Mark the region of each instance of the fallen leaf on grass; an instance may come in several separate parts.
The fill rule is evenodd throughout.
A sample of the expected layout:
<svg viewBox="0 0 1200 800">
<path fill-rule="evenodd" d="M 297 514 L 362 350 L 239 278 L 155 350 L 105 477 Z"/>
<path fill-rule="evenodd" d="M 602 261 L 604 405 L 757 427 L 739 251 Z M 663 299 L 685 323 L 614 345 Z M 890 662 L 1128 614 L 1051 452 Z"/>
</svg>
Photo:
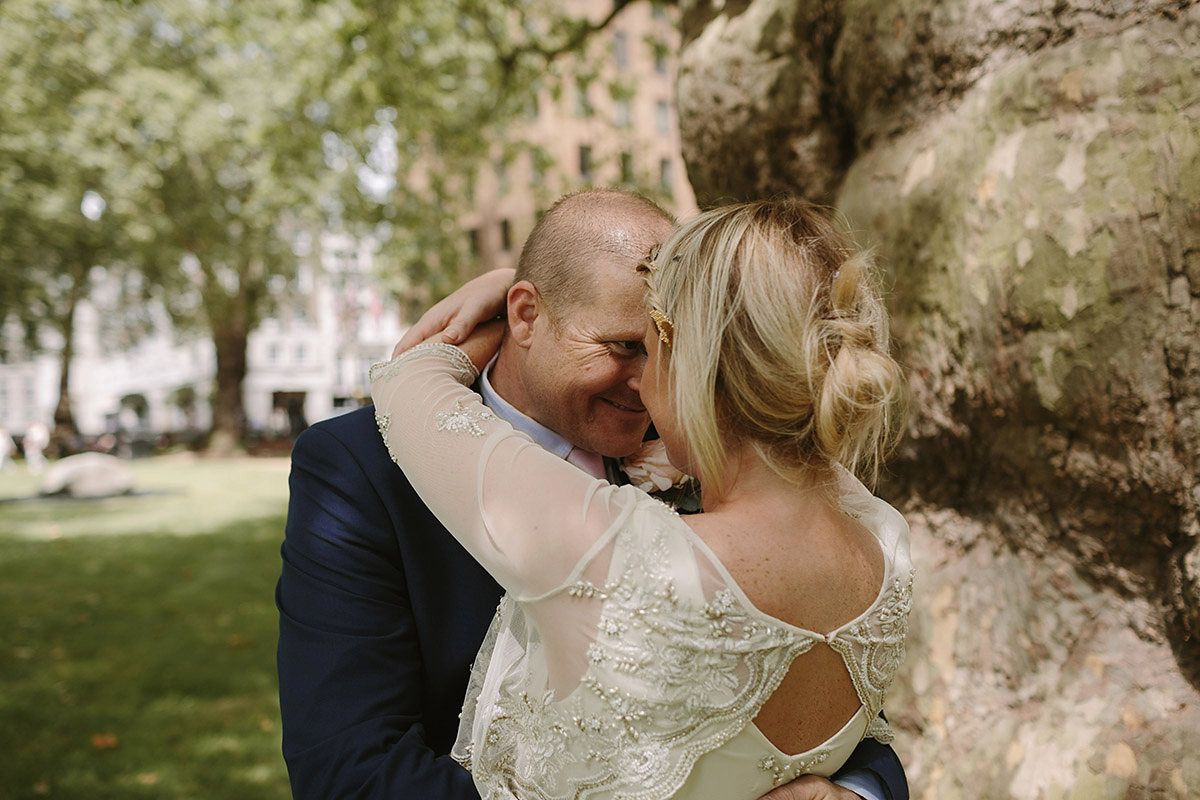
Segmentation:
<svg viewBox="0 0 1200 800">
<path fill-rule="evenodd" d="M 136 780 L 139 784 L 147 786 L 155 785 L 158 782 L 159 778 L 158 774 L 154 772 L 149 772 L 147 773 L 143 773 L 136 776 Z"/>
<path fill-rule="evenodd" d="M 91 735 L 90 739 L 91 745 L 94 749 L 101 750 L 109 750 L 118 747 L 118 739 L 113 733 L 96 733 Z"/>
<path fill-rule="evenodd" d="M 254 645 L 255 641 L 253 638 L 245 637 L 237 633 L 233 633 L 228 636 L 227 641 L 227 647 L 232 650 L 236 650 L 245 647 Z"/>
</svg>

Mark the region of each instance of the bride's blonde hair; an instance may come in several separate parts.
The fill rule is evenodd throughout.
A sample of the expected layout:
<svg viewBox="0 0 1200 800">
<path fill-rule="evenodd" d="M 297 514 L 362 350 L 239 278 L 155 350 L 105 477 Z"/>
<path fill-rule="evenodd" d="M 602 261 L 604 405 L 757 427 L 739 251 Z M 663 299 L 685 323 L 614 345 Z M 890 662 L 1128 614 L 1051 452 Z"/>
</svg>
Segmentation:
<svg viewBox="0 0 1200 800">
<path fill-rule="evenodd" d="M 829 214 L 801 200 L 778 200 L 734 205 L 711 210 L 680 227 L 656 254 L 648 272 L 649 306 L 669 344 L 670 390 L 679 429 L 686 433 L 692 465 L 706 491 L 724 492 L 719 480 L 728 435 L 749 441 L 775 472 L 795 482 L 830 479 L 838 463 L 871 485 L 876 480 L 881 462 L 898 441 L 907 393 L 901 368 L 889 354 L 888 320 L 865 253 L 859 250 Z"/>
</svg>

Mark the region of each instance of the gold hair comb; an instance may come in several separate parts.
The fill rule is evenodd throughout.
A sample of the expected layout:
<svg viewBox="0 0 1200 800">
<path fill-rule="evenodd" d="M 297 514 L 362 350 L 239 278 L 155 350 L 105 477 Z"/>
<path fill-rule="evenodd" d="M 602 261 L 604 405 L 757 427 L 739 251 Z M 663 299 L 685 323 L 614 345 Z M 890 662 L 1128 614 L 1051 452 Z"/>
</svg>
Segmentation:
<svg viewBox="0 0 1200 800">
<path fill-rule="evenodd" d="M 672 321 L 665 313 L 654 308 L 650 308 L 649 313 L 655 324 L 658 331 L 660 340 L 670 349 L 672 348 L 674 333 L 674 326 Z M 647 281 L 651 302 L 658 303 L 659 299 L 652 279 L 657 271 L 656 261 L 660 251 L 660 246 L 656 245 L 651 250 L 647 259 L 642 260 L 638 265 L 648 272 Z M 674 260 L 678 261 L 680 256 L 676 255 Z"/>
<path fill-rule="evenodd" d="M 651 308 L 649 313 L 655 324 L 658 331 L 660 340 L 670 349 L 672 349 L 674 332 L 673 321 L 659 310 Z"/>
</svg>

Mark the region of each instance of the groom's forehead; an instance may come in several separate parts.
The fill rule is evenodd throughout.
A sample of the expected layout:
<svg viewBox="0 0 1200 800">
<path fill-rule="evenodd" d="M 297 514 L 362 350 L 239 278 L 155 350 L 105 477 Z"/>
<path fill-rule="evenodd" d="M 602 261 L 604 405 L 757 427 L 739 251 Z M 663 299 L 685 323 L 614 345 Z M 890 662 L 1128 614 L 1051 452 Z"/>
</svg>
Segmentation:
<svg viewBox="0 0 1200 800">
<path fill-rule="evenodd" d="M 646 224 L 612 226 L 605 228 L 597 238 L 594 248 L 598 255 L 603 256 L 622 262 L 630 261 L 635 264 L 648 256 L 649 252 L 663 242 L 669 235 L 671 229 L 668 225 L 658 226 Z"/>
<path fill-rule="evenodd" d="M 632 308 L 643 306 L 646 285 L 643 276 L 637 272 L 637 259 L 616 258 L 612 255 L 598 253 L 583 278 L 583 291 L 578 295 L 580 307 L 626 313 Z"/>
</svg>

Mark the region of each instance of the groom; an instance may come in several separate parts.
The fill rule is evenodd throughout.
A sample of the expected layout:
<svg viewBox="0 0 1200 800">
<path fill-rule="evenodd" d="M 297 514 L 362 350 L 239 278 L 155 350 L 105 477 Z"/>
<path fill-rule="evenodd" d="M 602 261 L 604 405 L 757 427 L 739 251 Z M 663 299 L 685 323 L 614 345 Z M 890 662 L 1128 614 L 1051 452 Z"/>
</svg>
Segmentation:
<svg viewBox="0 0 1200 800">
<path fill-rule="evenodd" d="M 369 407 L 315 425 L 298 438 L 293 451 L 288 519 L 276 599 L 280 614 L 278 657 L 284 754 L 296 800 L 479 800 L 469 774 L 449 758 L 470 668 L 502 591 L 435 519 L 388 456 Z M 562 198 L 538 222 L 521 253 L 516 284 L 508 296 L 509 329 L 495 361 L 477 385 L 489 407 L 546 448 L 602 478 L 607 457 L 622 457 L 638 447 L 650 422 L 638 394 L 644 357 L 639 345 L 646 326 L 642 284 L 634 266 L 672 231 L 672 217 L 646 198 L 616 190 L 592 190 Z M 903 770 L 892 749 L 866 739 L 837 778 L 860 795 L 878 800 L 908 798 Z M 832 800 L 856 796 L 822 779 L 809 777 L 771 793 L 770 800 Z M 542 312 L 551 316 L 552 326 L 526 326 L 522 322 Z"/>
</svg>

